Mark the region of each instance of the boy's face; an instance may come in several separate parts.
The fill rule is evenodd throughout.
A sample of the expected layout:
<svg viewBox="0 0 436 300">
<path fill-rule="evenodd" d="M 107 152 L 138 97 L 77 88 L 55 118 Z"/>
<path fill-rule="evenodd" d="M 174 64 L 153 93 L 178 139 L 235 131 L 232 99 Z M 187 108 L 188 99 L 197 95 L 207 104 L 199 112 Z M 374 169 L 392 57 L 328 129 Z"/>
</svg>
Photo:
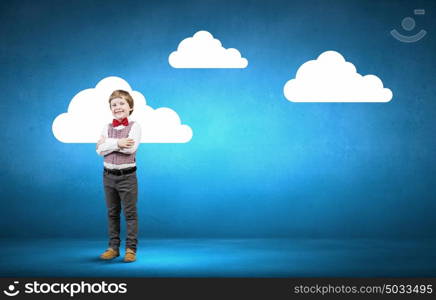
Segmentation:
<svg viewBox="0 0 436 300">
<path fill-rule="evenodd" d="M 133 109 L 131 108 L 126 100 L 121 98 L 116 98 L 112 100 L 111 99 L 110 105 L 111 111 L 113 115 L 114 119 L 121 120 L 128 117 L 130 113 Z"/>
</svg>

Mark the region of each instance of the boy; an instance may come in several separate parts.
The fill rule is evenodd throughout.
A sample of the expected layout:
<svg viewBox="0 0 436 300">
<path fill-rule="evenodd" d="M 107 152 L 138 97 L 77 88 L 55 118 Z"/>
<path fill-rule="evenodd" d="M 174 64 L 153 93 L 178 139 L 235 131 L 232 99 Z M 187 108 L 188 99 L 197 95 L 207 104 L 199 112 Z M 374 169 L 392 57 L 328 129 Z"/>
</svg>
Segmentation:
<svg viewBox="0 0 436 300">
<path fill-rule="evenodd" d="M 137 211 L 136 207 L 137 197 L 137 189 L 136 162 L 135 155 L 141 139 L 141 128 L 139 124 L 128 120 L 128 116 L 133 112 L 134 102 L 132 97 L 128 92 L 121 90 L 116 90 L 109 96 L 109 105 L 114 118 L 112 123 L 106 125 L 103 129 L 101 137 L 97 144 L 96 150 L 99 155 L 104 156 L 104 171 L 103 178 L 106 201 L 108 211 L 109 231 L 109 248 L 99 257 L 104 260 L 109 260 L 119 256 L 120 238 L 120 216 L 121 208 L 123 208 L 127 226 L 126 249 L 124 258 L 124 262 L 132 262 L 136 260 L 137 237 Z"/>
</svg>

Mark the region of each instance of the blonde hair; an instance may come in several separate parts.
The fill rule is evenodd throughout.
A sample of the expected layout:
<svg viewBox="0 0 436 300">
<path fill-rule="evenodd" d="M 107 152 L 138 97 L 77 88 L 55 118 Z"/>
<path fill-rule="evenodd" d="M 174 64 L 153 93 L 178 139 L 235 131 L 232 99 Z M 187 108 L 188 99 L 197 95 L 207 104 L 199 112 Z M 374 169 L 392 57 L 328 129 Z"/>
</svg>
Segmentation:
<svg viewBox="0 0 436 300">
<path fill-rule="evenodd" d="M 121 90 L 117 90 L 113 91 L 109 98 L 109 107 L 110 105 L 110 104 L 113 99 L 120 98 L 125 99 L 128 104 L 131 109 L 132 107 L 132 111 L 129 112 L 129 115 L 131 115 L 133 111 L 134 105 L 134 101 L 132 97 L 127 91 Z"/>
</svg>

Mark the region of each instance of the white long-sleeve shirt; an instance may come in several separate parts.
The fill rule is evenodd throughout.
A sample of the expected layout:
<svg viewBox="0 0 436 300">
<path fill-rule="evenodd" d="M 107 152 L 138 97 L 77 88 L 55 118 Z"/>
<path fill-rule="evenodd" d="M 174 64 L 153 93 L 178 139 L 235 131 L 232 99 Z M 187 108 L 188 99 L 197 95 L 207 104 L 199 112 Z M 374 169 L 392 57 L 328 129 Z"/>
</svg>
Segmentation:
<svg viewBox="0 0 436 300">
<path fill-rule="evenodd" d="M 134 140 L 134 145 L 130 148 L 126 148 L 120 149 L 118 145 L 118 139 L 108 137 L 108 124 L 105 125 L 102 131 L 101 136 L 105 138 L 105 141 L 97 146 L 96 151 L 98 155 L 104 156 L 113 152 L 117 152 L 129 154 L 136 152 L 141 140 L 141 128 L 138 122 L 134 122 L 130 130 L 128 137 Z M 117 165 L 104 162 L 104 167 L 110 169 L 122 169 L 136 166 L 136 163 L 123 164 Z M 118 126 L 113 128 L 116 130 L 120 130 L 126 127 L 122 125 Z"/>
</svg>

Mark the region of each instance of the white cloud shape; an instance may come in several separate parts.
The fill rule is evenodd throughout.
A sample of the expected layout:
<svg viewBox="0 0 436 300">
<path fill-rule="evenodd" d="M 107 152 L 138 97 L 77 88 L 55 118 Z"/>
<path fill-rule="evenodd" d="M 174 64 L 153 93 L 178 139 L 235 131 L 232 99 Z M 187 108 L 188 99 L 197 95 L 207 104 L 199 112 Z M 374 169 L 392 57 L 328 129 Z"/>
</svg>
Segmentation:
<svg viewBox="0 0 436 300">
<path fill-rule="evenodd" d="M 247 58 L 242 58 L 240 52 L 234 48 L 225 49 L 219 40 L 214 38 L 208 31 L 199 31 L 191 37 L 186 38 L 179 43 L 177 50 L 171 53 L 168 59 L 171 66 L 175 68 L 246 68 L 248 64 Z"/>
<path fill-rule="evenodd" d="M 83 90 L 76 94 L 70 102 L 68 108 L 68 112 L 58 115 L 52 123 L 52 131 L 56 139 L 64 143 L 96 143 L 100 136 L 104 125 L 111 122 L 113 118 L 110 110 L 108 101 L 109 97 L 114 90 L 121 89 L 129 92 L 134 100 L 134 110 L 129 119 L 137 121 L 141 125 L 142 133 L 141 143 L 185 143 L 191 140 L 192 136 L 192 130 L 189 126 L 181 124 L 180 118 L 174 110 L 165 107 L 154 109 L 146 104 L 145 98 L 139 91 L 133 91 L 128 83 L 120 77 L 111 76 L 103 79 L 93 88 Z"/>
<path fill-rule="evenodd" d="M 357 73 L 355 66 L 351 62 L 346 62 L 343 56 L 339 53 L 335 51 L 325 51 L 315 60 L 311 60 L 301 65 L 296 74 L 296 78 L 287 81 L 284 87 L 284 95 L 289 101 L 298 102 L 389 102 L 393 95 L 391 90 L 383 87 L 382 81 L 376 75 L 367 75 L 363 76 Z"/>
</svg>

